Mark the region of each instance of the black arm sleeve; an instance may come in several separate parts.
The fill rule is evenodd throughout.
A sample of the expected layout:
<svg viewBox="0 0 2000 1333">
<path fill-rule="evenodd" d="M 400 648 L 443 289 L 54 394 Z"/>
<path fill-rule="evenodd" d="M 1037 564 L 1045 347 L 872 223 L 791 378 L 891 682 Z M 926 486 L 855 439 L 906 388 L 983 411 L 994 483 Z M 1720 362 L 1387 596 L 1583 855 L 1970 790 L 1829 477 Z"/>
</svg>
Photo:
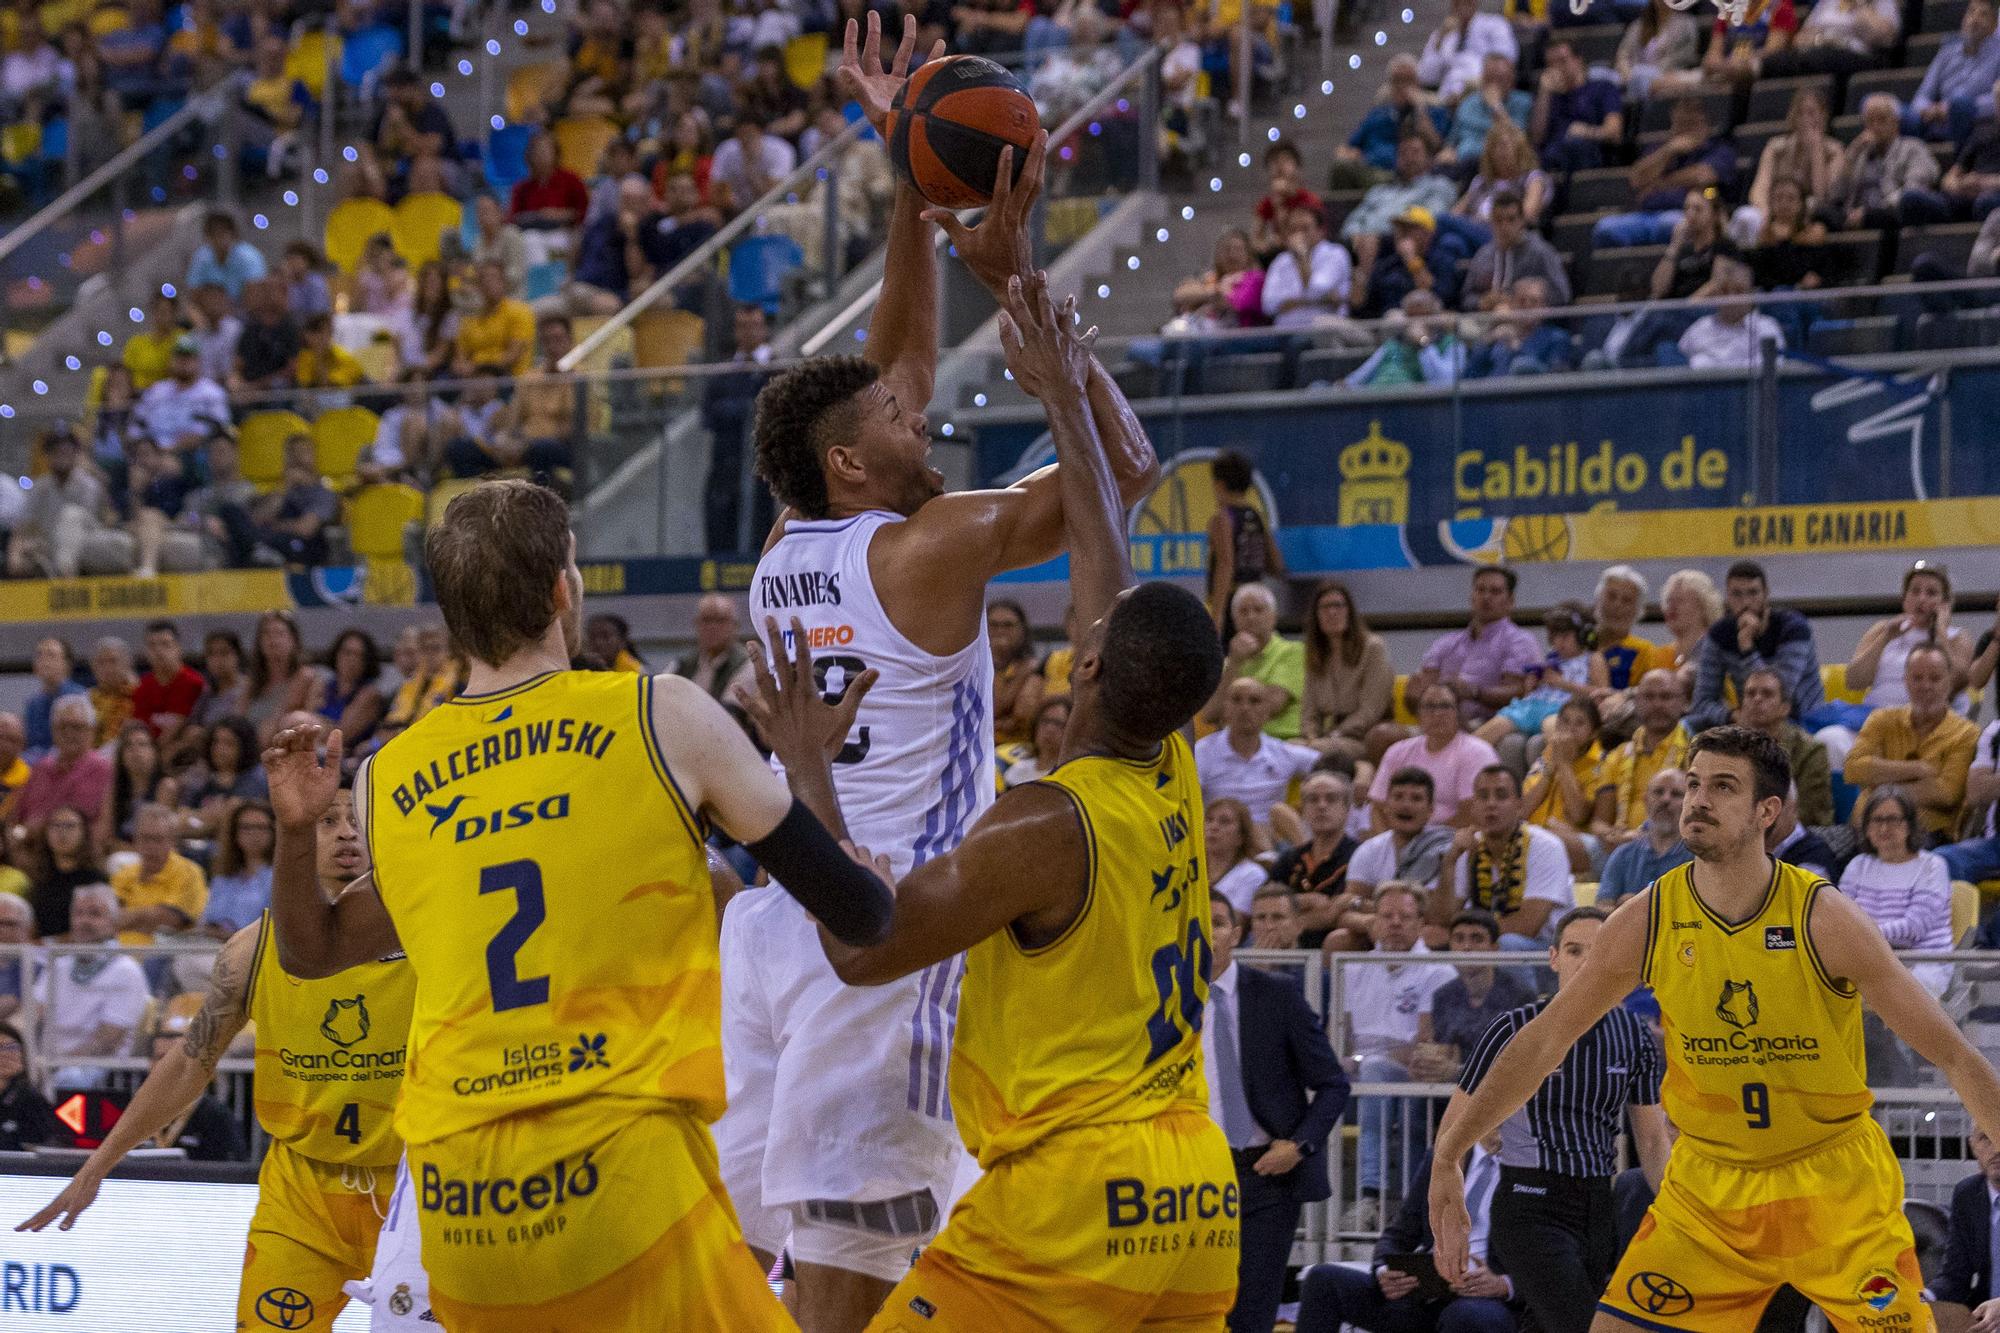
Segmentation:
<svg viewBox="0 0 2000 1333">
<path fill-rule="evenodd" d="M 795 798 L 784 818 L 764 839 L 743 845 L 763 868 L 842 943 L 857 948 L 874 944 L 886 935 L 893 910 L 894 896 L 874 872 L 856 863 L 803 804 Z"/>
</svg>

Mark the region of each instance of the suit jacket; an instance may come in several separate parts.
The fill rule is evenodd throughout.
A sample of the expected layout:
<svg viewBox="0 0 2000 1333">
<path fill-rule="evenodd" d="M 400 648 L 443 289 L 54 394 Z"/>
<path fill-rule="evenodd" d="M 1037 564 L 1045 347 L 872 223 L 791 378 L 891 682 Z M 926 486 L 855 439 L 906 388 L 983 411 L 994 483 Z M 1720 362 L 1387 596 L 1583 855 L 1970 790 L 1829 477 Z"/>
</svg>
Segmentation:
<svg viewBox="0 0 2000 1333">
<path fill-rule="evenodd" d="M 1236 985 L 1238 1042 L 1246 1103 L 1260 1127 L 1274 1139 L 1286 1139 L 1298 1145 L 1305 1159 L 1283 1178 L 1295 1201 L 1302 1203 L 1324 1200 L 1332 1195 L 1323 1151 L 1332 1127 L 1337 1123 L 1349 1099 L 1349 1085 L 1325 1033 L 1296 984 L 1289 979 L 1239 965 Z"/>
<path fill-rule="evenodd" d="M 715 673 L 710 694 L 720 702 L 726 702 L 723 693 L 736 674 L 749 659 L 741 644 L 732 643 Z M 691 679 L 700 664 L 699 650 L 691 650 L 676 660 L 671 670 L 672 674 Z"/>
<path fill-rule="evenodd" d="M 1991 1270 L 1991 1202 L 1983 1174 L 1975 1174 L 1957 1184 L 1952 1199 L 1945 1257 L 1942 1271 L 1931 1287 L 1936 1299 L 1974 1307 L 1994 1294 L 1994 1274 Z"/>
<path fill-rule="evenodd" d="M 1374 1263 L 1390 1256 L 1429 1252 L 1434 1248 L 1434 1237 L 1429 1222 L 1428 1197 L 1432 1172 L 1432 1157 L 1426 1156 L 1396 1215 L 1383 1230 L 1373 1251 Z M 1504 1274 L 1507 1269 L 1489 1252 L 1487 1263 L 1492 1272 Z"/>
</svg>

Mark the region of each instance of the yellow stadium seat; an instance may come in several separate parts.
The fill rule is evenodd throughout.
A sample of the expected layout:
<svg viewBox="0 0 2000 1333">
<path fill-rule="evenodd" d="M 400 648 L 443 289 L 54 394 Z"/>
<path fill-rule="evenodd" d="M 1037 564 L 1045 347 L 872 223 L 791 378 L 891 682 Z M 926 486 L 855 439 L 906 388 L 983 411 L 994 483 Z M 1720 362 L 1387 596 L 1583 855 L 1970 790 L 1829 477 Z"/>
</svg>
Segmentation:
<svg viewBox="0 0 2000 1333">
<path fill-rule="evenodd" d="M 359 457 L 374 439 L 379 422 L 376 413 L 362 406 L 347 406 L 322 412 L 312 424 L 316 465 L 321 474 L 339 491 L 351 486 Z"/>
<path fill-rule="evenodd" d="M 104 5 L 92 11 L 86 25 L 92 38 L 101 38 L 115 32 L 128 30 L 132 27 L 130 13 L 120 6 Z"/>
<path fill-rule="evenodd" d="M 1827 701 L 1859 704 L 1863 701 L 1865 692 L 1861 689 L 1849 688 L 1847 681 L 1847 666 L 1844 662 L 1821 665 L 1822 688 Z"/>
<path fill-rule="evenodd" d="M 509 75 L 506 91 L 506 113 L 508 121 L 518 123 L 529 119 L 531 114 L 560 92 L 570 76 L 567 60 L 556 60 L 539 64 L 516 67 Z"/>
<path fill-rule="evenodd" d="M 1952 947 L 1958 947 L 1965 939 L 1966 935 L 1978 922 L 1982 896 L 1978 887 L 1968 881 L 1954 880 L 1951 885 L 1951 929 Z"/>
<path fill-rule="evenodd" d="M 302 33 L 295 38 L 287 53 L 285 75 L 302 83 L 317 101 L 324 96 L 329 60 L 337 67 L 342 53 L 342 44 L 338 33 L 329 34 L 319 30 L 311 30 Z"/>
<path fill-rule="evenodd" d="M 441 239 L 447 233 L 457 233 L 463 225 L 463 210 L 458 201 L 443 193 L 424 192 L 408 195 L 396 205 L 390 232 L 396 250 L 413 271 L 437 258 L 441 250 Z"/>
<path fill-rule="evenodd" d="M 388 336 L 378 336 L 349 349 L 361 365 L 369 381 L 376 384 L 388 384 L 397 380 L 399 372 L 397 344 Z"/>
<path fill-rule="evenodd" d="M 423 518 L 425 501 L 421 492 L 409 486 L 385 484 L 364 487 L 347 501 L 347 520 L 351 545 L 356 554 L 364 558 L 400 557 L 403 550 L 403 535 L 407 525 Z"/>
<path fill-rule="evenodd" d="M 1595 881 L 1578 881 L 1573 885 L 1575 906 L 1590 906 L 1596 903 L 1599 887 L 1599 883 Z"/>
<path fill-rule="evenodd" d="M 345 273 L 354 273 L 368 241 L 378 234 L 390 233 L 393 237 L 397 214 L 387 205 L 372 198 L 356 197 L 340 202 L 328 216 L 323 237 L 325 254 Z"/>
<path fill-rule="evenodd" d="M 427 527 L 434 527 L 442 518 L 446 508 L 453 498 L 478 484 L 474 479 L 451 479 L 437 483 L 432 487 L 427 496 Z"/>
<path fill-rule="evenodd" d="M 811 90 L 826 73 L 829 41 L 827 32 L 815 32 L 801 35 L 790 40 L 783 49 L 783 63 L 788 77 L 800 89 Z"/>
<path fill-rule="evenodd" d="M 699 316 L 684 310 L 653 310 L 640 315 L 630 325 L 633 336 L 634 364 L 641 368 L 653 369 L 674 367 L 686 364 L 692 353 L 702 346 L 705 336 L 705 323 Z"/>
<path fill-rule="evenodd" d="M 312 434 L 311 424 L 295 412 L 275 410 L 252 414 L 243 421 L 239 429 L 240 469 L 244 478 L 260 485 L 275 484 L 284 474 L 284 443 L 295 434 Z"/>
<path fill-rule="evenodd" d="M 1409 679 L 1409 675 L 1398 675 L 1395 679 L 1392 694 L 1392 721 L 1407 726 L 1416 726 L 1418 720 L 1405 695 L 1406 687 Z"/>
<path fill-rule="evenodd" d="M 573 117 L 557 121 L 551 130 L 557 144 L 560 163 L 585 179 L 595 177 L 605 147 L 620 135 L 619 127 L 609 119 L 601 117 Z"/>
</svg>

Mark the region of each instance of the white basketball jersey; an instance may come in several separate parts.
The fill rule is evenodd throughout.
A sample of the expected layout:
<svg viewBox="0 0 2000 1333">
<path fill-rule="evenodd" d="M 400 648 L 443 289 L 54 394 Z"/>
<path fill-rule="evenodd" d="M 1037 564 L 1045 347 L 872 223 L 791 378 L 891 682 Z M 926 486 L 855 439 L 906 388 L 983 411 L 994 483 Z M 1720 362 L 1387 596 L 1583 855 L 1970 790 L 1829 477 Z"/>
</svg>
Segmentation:
<svg viewBox="0 0 2000 1333">
<path fill-rule="evenodd" d="M 791 656 L 790 621 L 796 615 L 805 627 L 819 685 L 831 698 L 868 667 L 880 673 L 833 768 L 836 789 L 852 840 L 890 858 L 898 876 L 959 844 L 972 824 L 995 799 L 991 653 L 983 625 L 971 644 L 951 656 L 938 657 L 912 644 L 891 622 L 874 590 L 868 564 L 871 541 L 880 527 L 905 520 L 884 510 L 837 520 L 788 520 L 786 533 L 759 562 L 750 593 L 752 624 L 762 637 L 767 616 L 776 620 L 783 642 L 765 645 L 780 660 Z"/>
</svg>

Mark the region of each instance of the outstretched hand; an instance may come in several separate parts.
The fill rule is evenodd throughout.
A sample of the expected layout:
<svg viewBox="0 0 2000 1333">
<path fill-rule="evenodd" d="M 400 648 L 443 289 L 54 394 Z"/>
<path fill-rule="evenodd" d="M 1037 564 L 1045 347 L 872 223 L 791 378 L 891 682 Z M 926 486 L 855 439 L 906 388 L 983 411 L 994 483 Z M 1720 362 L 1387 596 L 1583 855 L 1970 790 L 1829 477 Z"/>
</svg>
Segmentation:
<svg viewBox="0 0 2000 1333">
<path fill-rule="evenodd" d="M 272 810 L 279 826 L 298 828 L 314 825 L 331 805 L 339 789 L 343 748 L 342 732 L 313 724 L 284 730 L 273 736 L 263 756 Z M 324 754 L 319 748 L 324 737 Z"/>
<path fill-rule="evenodd" d="M 884 71 L 881 60 L 881 22 L 879 13 L 872 9 L 867 13 L 865 42 L 860 40 L 857 21 L 850 19 L 846 25 L 842 60 L 836 77 L 843 92 L 858 101 L 876 132 L 887 138 L 887 115 L 911 68 L 917 45 L 917 22 L 914 14 L 905 14 L 903 34 L 888 71 Z M 927 59 L 942 57 L 946 43 L 941 39 L 934 44 Z"/>
<path fill-rule="evenodd" d="M 1049 294 L 1045 272 L 1009 278 L 999 320 L 999 335 L 1007 365 L 1022 390 L 1039 399 L 1051 390 L 1067 384 L 1080 395 L 1088 385 L 1091 351 L 1098 333 L 1095 325 L 1080 336 L 1075 333 L 1076 299 L 1073 294 L 1057 307 Z"/>
<path fill-rule="evenodd" d="M 59 1231 L 68 1231 L 95 1200 L 99 1192 L 100 1182 L 91 1171 L 80 1171 L 51 1202 L 36 1214 L 16 1226 L 15 1232 L 40 1232 L 52 1223 L 57 1223 Z"/>
<path fill-rule="evenodd" d="M 1030 228 L 1034 206 L 1042 189 L 1048 138 L 1046 130 L 1038 130 L 1016 181 L 1013 167 L 1017 150 L 1012 145 L 1001 150 L 991 201 L 976 226 L 967 227 L 952 210 L 933 207 L 924 211 L 923 218 L 940 226 L 968 269 L 997 300 L 1004 300 L 1008 279 L 1015 277 L 1028 278 L 1035 270 Z"/>
<path fill-rule="evenodd" d="M 746 644 L 753 663 L 754 690 L 746 690 L 738 697 L 767 745 L 790 769 L 800 757 L 822 751 L 829 760 L 843 747 L 861 703 L 880 675 L 873 667 L 848 680 L 842 694 L 829 700 L 815 676 L 807 631 L 798 617 L 791 619 L 791 657 L 777 662 L 775 674 L 762 641 L 752 639 Z M 767 640 L 774 645 L 784 643 L 775 617 L 766 617 Z"/>
</svg>

